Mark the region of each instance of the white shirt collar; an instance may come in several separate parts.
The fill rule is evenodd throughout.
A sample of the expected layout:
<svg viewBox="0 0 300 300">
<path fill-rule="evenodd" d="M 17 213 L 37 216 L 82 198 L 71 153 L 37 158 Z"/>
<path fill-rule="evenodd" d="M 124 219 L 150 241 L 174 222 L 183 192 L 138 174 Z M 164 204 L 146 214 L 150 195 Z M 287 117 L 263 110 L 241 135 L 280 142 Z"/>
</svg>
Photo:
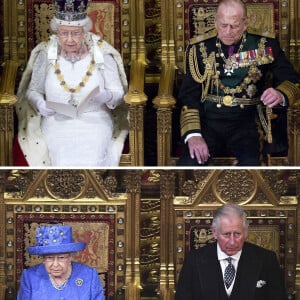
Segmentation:
<svg viewBox="0 0 300 300">
<path fill-rule="evenodd" d="M 218 259 L 219 261 L 224 260 L 229 256 L 224 252 L 221 249 L 218 243 L 217 244 L 217 253 Z M 235 254 L 229 257 L 232 257 L 233 259 L 238 261 L 240 258 L 242 251 L 241 249 L 240 251 L 239 251 Z"/>
</svg>

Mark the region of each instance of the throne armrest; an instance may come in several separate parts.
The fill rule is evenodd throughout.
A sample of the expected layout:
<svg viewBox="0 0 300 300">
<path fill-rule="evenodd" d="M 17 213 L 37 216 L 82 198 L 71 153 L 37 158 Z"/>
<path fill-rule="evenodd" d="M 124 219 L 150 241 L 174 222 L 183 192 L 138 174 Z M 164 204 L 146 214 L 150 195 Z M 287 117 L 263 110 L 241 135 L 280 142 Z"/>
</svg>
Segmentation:
<svg viewBox="0 0 300 300">
<path fill-rule="evenodd" d="M 173 91 L 176 68 L 175 63 L 164 61 L 162 63 L 160 80 L 159 85 L 158 95 L 154 98 L 153 103 L 157 110 L 157 151 L 158 155 L 157 160 L 157 166 L 166 166 L 175 164 L 171 162 L 172 128 L 172 110 L 176 103 L 176 101 L 173 95 L 174 91 Z"/>
<path fill-rule="evenodd" d="M 130 154 L 122 154 L 120 165 L 144 166 L 144 106 L 147 100 L 147 97 L 144 92 L 144 85 L 145 71 L 146 65 L 145 60 L 141 59 L 137 59 L 132 61 L 130 68 L 130 74 L 129 87 L 128 91 L 124 97 L 125 102 L 129 105 L 129 144 Z"/>
</svg>

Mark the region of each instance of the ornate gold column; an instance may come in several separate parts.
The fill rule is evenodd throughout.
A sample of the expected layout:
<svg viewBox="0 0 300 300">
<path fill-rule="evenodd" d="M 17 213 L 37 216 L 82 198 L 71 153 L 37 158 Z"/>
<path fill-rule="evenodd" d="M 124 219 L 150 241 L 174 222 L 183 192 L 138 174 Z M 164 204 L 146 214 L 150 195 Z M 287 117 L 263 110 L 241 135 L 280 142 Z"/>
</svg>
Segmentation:
<svg viewBox="0 0 300 300">
<path fill-rule="evenodd" d="M 144 166 L 144 104 L 146 103 L 147 99 L 146 95 L 138 90 L 132 89 L 125 95 L 125 101 L 129 106 L 129 151 L 135 155 L 130 155 L 129 160 L 130 165 L 135 166 Z M 134 73 L 134 68 L 135 67 L 131 66 L 131 73 Z M 135 76 L 143 76 L 142 71 Z M 120 164 L 122 165 L 122 159 Z"/>
<path fill-rule="evenodd" d="M 300 36 L 299 24 L 300 20 L 300 8 L 299 1 L 297 0 L 290 0 L 289 12 L 290 20 L 290 59 L 293 64 L 298 71 L 300 71 Z M 282 6 L 286 3 L 287 3 L 286 0 L 282 2 Z"/>
<path fill-rule="evenodd" d="M 125 299 L 136 300 L 140 300 L 140 292 L 141 288 L 140 277 L 140 244 L 139 239 L 140 227 L 140 223 L 139 219 L 140 215 L 141 184 L 141 175 L 140 171 L 128 171 L 128 174 L 125 179 L 126 183 L 126 189 L 128 194 L 127 211 L 126 238 L 126 245 L 127 245 L 125 253 L 126 257 L 125 287 Z"/>
<path fill-rule="evenodd" d="M 144 38 L 145 35 L 144 30 L 144 1 L 132 1 L 130 6 L 131 12 L 131 52 L 130 75 L 130 82 L 128 91 L 124 98 L 126 103 L 129 104 L 129 136 L 130 152 L 134 152 L 134 157 L 131 158 L 131 165 L 136 166 L 144 166 L 144 118 L 143 114 L 144 110 L 144 106 L 147 100 L 147 97 L 144 92 L 144 83 L 146 63 L 145 43 Z"/>
<path fill-rule="evenodd" d="M 14 128 L 13 107 L 16 101 L 16 97 L 14 96 L 15 80 L 18 66 L 17 61 L 18 52 L 17 41 L 17 1 L 3 1 L 3 17 L 2 24 L 3 30 L 4 62 L 5 60 L 2 77 L 0 80 L 0 166 L 7 166 L 12 165 L 12 145 L 14 133 Z M 20 0 L 19 3 L 23 3 L 23 0 Z"/>
<path fill-rule="evenodd" d="M 14 133 L 14 128 L 13 107 L 17 100 L 16 96 L 14 94 L 14 84 L 16 76 L 18 66 L 15 61 L 6 61 L 4 65 L 3 73 L 0 84 L 0 166 L 8 166 L 12 165 L 12 148 Z"/>
<path fill-rule="evenodd" d="M 175 59 L 174 24 L 174 16 L 173 18 L 174 11 L 173 4 L 168 2 L 167 0 L 161 0 L 161 39 L 162 43 L 161 66 L 161 70 L 158 95 L 154 98 L 153 103 L 157 111 L 157 166 L 166 166 L 171 164 L 170 159 L 171 159 L 172 131 L 172 110 L 175 105 L 176 101 L 173 95 L 173 89 L 175 77 L 175 69 L 176 71 Z"/>
<path fill-rule="evenodd" d="M 5 261 L 5 232 L 5 218 L 3 215 L 0 221 L 0 272 L 0 300 L 5 300 L 6 282 Z M 5 211 L 4 198 L 4 181 L 5 173 L 1 171 L 0 176 L 0 211 L 3 212 Z"/>
<path fill-rule="evenodd" d="M 288 130 L 289 144 L 289 148 L 288 155 L 289 165 L 294 166 L 299 166 L 300 164 L 300 126 L 300 106 L 298 106 L 294 105 L 288 109 Z"/>
<path fill-rule="evenodd" d="M 160 281 L 160 290 L 159 292 L 161 300 L 173 300 L 175 293 L 175 278 L 174 255 L 174 214 L 172 202 L 174 197 L 175 189 L 175 174 L 171 171 L 161 171 L 161 229 L 160 233 L 161 237 L 161 246 Z"/>
<path fill-rule="evenodd" d="M 300 224 L 298 221 L 297 225 L 296 234 L 294 237 L 296 239 L 297 243 L 297 260 L 295 268 L 296 275 L 295 277 L 296 295 L 295 299 L 298 300 L 300 300 Z M 300 190 L 299 186 L 300 182 L 300 173 L 298 173 L 296 177 L 296 185 L 297 189 L 296 191 L 298 198 L 299 196 Z M 299 204 L 298 203 L 297 218 L 299 221 L 300 215 Z"/>
</svg>

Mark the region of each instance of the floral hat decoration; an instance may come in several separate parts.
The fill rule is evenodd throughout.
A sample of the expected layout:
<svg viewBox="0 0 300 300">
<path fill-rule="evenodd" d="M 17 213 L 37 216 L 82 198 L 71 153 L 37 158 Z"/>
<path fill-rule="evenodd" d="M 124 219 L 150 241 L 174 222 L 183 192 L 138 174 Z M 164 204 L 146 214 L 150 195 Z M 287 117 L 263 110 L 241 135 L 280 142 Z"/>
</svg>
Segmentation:
<svg viewBox="0 0 300 300">
<path fill-rule="evenodd" d="M 55 225 L 50 226 L 43 226 L 37 228 L 36 237 L 36 245 L 28 247 L 28 251 L 30 255 L 41 255 L 61 253 L 67 253 L 81 251 L 85 249 L 86 243 L 84 242 L 74 242 L 72 235 L 72 226 Z"/>
</svg>

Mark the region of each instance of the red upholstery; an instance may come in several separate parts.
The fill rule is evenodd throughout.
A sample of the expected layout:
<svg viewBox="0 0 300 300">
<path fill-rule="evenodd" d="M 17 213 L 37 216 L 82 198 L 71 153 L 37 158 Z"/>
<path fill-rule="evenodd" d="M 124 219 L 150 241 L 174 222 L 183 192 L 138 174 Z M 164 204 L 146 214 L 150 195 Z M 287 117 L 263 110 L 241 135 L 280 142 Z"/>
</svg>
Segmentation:
<svg viewBox="0 0 300 300">
<path fill-rule="evenodd" d="M 28 166 L 28 164 L 22 151 L 20 146 L 18 142 L 18 138 L 16 136 L 13 143 L 13 165 L 16 166 Z"/>
</svg>

